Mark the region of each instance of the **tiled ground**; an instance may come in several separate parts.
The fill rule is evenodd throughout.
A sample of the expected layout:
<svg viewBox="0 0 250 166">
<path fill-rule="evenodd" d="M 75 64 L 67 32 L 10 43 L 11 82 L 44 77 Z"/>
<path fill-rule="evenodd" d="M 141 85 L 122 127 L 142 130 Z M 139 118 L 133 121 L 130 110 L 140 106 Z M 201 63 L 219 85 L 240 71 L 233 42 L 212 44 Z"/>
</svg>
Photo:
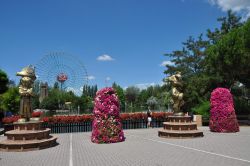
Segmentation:
<svg viewBox="0 0 250 166">
<path fill-rule="evenodd" d="M 206 126 L 199 129 L 204 132 L 204 138 L 186 139 L 170 139 L 158 138 L 157 133 L 158 129 L 149 129 L 125 130 L 126 141 L 121 143 L 111 144 L 93 144 L 90 140 L 91 133 L 58 134 L 58 146 L 48 149 L 38 151 L 24 152 L 0 152 L 0 166 L 107 166 L 169 166 L 250 166 L 250 127 L 241 127 L 241 131 L 238 133 L 211 133 Z M 0 139 L 5 139 L 5 136 L 0 136 Z"/>
</svg>

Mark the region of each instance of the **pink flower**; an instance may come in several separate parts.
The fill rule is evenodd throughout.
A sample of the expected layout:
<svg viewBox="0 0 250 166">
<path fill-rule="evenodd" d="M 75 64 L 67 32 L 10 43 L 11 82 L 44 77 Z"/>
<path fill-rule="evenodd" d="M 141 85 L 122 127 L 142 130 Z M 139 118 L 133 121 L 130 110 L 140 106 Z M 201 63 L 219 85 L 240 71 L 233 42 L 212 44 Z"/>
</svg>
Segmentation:
<svg viewBox="0 0 250 166">
<path fill-rule="evenodd" d="M 239 131 L 239 127 L 234 108 L 233 99 L 231 94 L 229 90 L 225 88 L 216 88 L 211 94 L 210 102 L 211 104 L 210 117 L 209 126 L 211 131 L 218 132 L 237 132 Z"/>
<path fill-rule="evenodd" d="M 94 115 L 94 119 L 92 123 L 92 134 L 91 138 L 92 142 L 97 143 L 111 143 L 120 142 L 125 140 L 124 134 L 122 130 L 122 125 L 120 115 L 120 108 L 119 101 L 114 89 L 112 88 L 105 88 L 98 91 L 95 100 L 95 106 L 93 111 Z"/>
</svg>

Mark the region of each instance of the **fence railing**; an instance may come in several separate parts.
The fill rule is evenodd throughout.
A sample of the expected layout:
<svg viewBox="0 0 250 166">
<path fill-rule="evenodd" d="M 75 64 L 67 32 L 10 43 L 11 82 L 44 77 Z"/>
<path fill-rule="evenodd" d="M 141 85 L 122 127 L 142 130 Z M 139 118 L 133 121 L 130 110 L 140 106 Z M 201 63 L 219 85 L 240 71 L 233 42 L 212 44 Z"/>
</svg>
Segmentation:
<svg viewBox="0 0 250 166">
<path fill-rule="evenodd" d="M 83 132 L 88 132 L 92 131 L 92 122 L 82 122 L 80 123 L 56 123 L 52 124 L 48 123 L 43 123 L 43 127 L 45 128 L 49 128 L 51 129 L 51 133 L 64 133 Z M 142 119 L 143 120 L 126 120 L 122 122 L 123 124 L 123 129 L 134 129 L 147 128 L 147 121 Z M 163 127 L 163 122 L 167 120 L 165 119 L 157 120 L 153 119 L 151 123 L 152 127 L 155 128 Z"/>
<path fill-rule="evenodd" d="M 82 132 L 87 132 L 92 130 L 92 123 L 90 122 L 83 122 L 79 123 L 54 123 L 52 124 L 48 123 L 44 123 L 42 124 L 44 128 L 49 128 L 51 129 L 51 133 L 65 133 Z"/>
</svg>

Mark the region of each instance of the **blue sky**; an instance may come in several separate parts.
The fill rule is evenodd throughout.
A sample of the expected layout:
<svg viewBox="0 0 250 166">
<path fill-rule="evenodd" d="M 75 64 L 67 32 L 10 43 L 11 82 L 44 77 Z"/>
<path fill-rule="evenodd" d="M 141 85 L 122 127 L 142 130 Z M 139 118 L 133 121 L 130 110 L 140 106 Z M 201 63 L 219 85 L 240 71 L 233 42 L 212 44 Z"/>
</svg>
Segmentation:
<svg viewBox="0 0 250 166">
<path fill-rule="evenodd" d="M 0 3 L 0 68 L 6 71 L 10 79 L 17 81 L 20 79 L 14 74 L 24 67 L 30 64 L 36 65 L 44 55 L 53 52 L 62 51 L 73 55 L 79 58 L 85 66 L 91 79 L 89 84 L 97 84 L 99 89 L 114 82 L 124 87 L 135 85 L 142 87 L 149 84 L 160 84 L 165 75 L 163 74 L 165 67 L 161 66 L 163 61 L 168 61 L 164 54 L 181 48 L 181 43 L 187 39 L 190 35 L 197 36 L 201 33 L 205 33 L 208 28 L 214 29 L 219 26 L 216 20 L 218 17 L 226 15 L 226 10 L 231 9 L 245 16 L 249 16 L 250 5 L 248 0 L 243 0 L 239 1 L 231 0 L 227 1 L 223 0 L 66 0 L 10 0 L 6 1 L 2 0 Z"/>
</svg>

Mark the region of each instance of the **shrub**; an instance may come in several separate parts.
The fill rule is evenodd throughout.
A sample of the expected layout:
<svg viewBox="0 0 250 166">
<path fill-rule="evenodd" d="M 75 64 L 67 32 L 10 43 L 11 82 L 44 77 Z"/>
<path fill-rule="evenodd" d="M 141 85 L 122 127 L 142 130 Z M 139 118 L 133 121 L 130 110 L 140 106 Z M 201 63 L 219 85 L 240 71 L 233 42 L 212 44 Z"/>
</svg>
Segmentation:
<svg viewBox="0 0 250 166">
<path fill-rule="evenodd" d="M 237 115 L 249 115 L 250 113 L 250 107 L 247 99 L 245 98 L 236 97 L 234 98 L 235 108 Z"/>
<path fill-rule="evenodd" d="M 210 102 L 208 101 L 204 101 L 197 106 L 191 109 L 191 110 L 194 114 L 198 114 L 203 116 L 204 117 L 209 117 L 210 106 Z"/>
<path fill-rule="evenodd" d="M 210 100 L 211 104 L 210 117 L 209 126 L 211 131 L 218 132 L 237 132 L 239 131 L 239 127 L 234 108 L 233 99 L 231 94 L 229 90 L 225 88 L 217 88 L 212 92 Z"/>
</svg>

